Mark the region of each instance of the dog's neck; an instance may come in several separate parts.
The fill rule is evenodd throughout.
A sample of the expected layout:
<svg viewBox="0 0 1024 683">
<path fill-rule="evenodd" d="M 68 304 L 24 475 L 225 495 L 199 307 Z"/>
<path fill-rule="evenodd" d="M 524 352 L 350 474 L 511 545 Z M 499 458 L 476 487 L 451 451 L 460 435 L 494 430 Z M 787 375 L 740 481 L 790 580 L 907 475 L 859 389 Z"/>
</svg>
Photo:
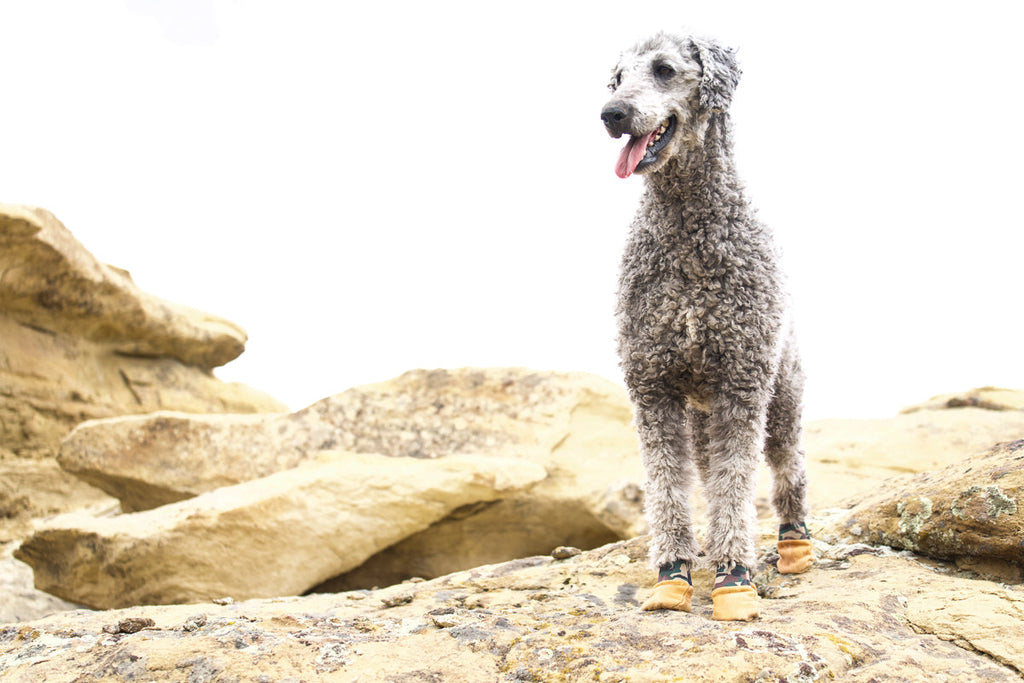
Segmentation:
<svg viewBox="0 0 1024 683">
<path fill-rule="evenodd" d="M 731 122 L 727 113 L 715 113 L 708 118 L 707 126 L 700 138 L 702 144 L 688 147 L 671 159 L 657 172 L 645 177 L 649 199 L 660 206 L 677 206 L 682 208 L 681 222 L 687 227 L 735 224 L 737 218 L 746 218 L 750 210 L 742 183 L 738 180 L 733 157 Z"/>
</svg>

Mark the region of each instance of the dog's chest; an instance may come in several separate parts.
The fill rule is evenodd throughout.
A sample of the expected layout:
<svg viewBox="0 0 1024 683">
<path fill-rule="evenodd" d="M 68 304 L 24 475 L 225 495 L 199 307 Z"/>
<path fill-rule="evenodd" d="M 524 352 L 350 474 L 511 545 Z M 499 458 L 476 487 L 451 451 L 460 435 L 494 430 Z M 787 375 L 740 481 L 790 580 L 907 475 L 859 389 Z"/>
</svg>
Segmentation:
<svg viewBox="0 0 1024 683">
<path fill-rule="evenodd" d="M 633 235 L 623 259 L 619 296 L 620 310 L 626 329 L 622 333 L 642 343 L 669 345 L 673 354 L 681 354 L 681 360 L 698 351 L 706 343 L 708 330 L 715 325 L 723 287 L 722 279 L 706 271 L 685 245 L 661 242 L 648 233 L 641 232 Z"/>
</svg>

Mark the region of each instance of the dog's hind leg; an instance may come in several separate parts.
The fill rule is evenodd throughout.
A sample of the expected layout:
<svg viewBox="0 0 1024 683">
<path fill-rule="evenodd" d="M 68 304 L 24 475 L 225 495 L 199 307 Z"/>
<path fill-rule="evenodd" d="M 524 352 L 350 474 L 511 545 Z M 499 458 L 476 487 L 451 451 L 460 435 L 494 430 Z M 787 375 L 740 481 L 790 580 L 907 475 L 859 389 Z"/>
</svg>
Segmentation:
<svg viewBox="0 0 1024 683">
<path fill-rule="evenodd" d="M 768 412 L 765 457 L 773 474 L 773 504 L 779 519 L 779 533 L 778 548 L 780 556 L 778 568 L 781 573 L 800 573 L 810 568 L 814 562 L 810 536 L 806 526 L 807 506 L 807 480 L 803 453 L 800 448 L 803 375 L 793 347 L 790 343 L 784 353 L 775 383 L 775 391 Z"/>
<path fill-rule="evenodd" d="M 651 535 L 650 559 L 659 569 L 659 580 L 653 593 L 643 606 L 644 610 L 671 609 L 689 611 L 692 592 L 690 569 L 697 560 L 698 550 L 692 527 L 690 499 L 694 476 L 691 447 L 685 426 L 684 407 L 681 399 L 670 398 L 661 393 L 635 396 L 636 422 L 646 476 L 645 487 L 645 507 Z"/>
</svg>

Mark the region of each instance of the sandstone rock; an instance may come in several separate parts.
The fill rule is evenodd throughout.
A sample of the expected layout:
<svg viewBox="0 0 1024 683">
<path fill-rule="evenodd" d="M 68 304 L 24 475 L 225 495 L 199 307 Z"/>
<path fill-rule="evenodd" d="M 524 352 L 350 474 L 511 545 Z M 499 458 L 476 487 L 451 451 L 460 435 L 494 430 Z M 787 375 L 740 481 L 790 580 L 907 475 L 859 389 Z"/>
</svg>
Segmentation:
<svg viewBox="0 0 1024 683">
<path fill-rule="evenodd" d="M 1024 411 L 1024 391 L 1011 389 L 992 387 L 983 387 L 961 392 L 941 395 L 934 397 L 923 403 L 905 408 L 900 412 L 907 413 L 916 412 L 922 410 L 936 410 L 975 407 L 990 410 L 1003 411 L 1007 410 L 1016 411 Z"/>
<path fill-rule="evenodd" d="M 111 351 L 125 356 L 174 358 L 185 364 L 208 370 L 236 358 L 244 350 L 245 334 L 241 328 L 221 318 L 163 301 L 138 289 L 125 271 L 99 263 L 52 214 L 40 208 L 0 205 L 0 266 L 3 270 L 3 287 L 0 291 L 0 307 L 10 319 L 27 326 L 86 339 L 109 346 Z"/>
<path fill-rule="evenodd" d="M 61 469 L 53 458 L 44 460 L 12 458 L 5 460 L 0 458 L 0 521 L 0 543 L 22 539 L 31 531 L 33 518 L 53 515 L 66 511 L 70 507 L 83 508 L 95 505 L 117 506 L 117 501 Z"/>
<path fill-rule="evenodd" d="M 496 681 L 811 681 L 1017 681 L 1024 667 L 1020 637 L 1024 589 L 965 579 L 929 567 L 904 554 L 853 554 L 844 561 L 797 576 L 765 574 L 763 614 L 754 624 L 711 621 L 710 573 L 697 572 L 693 613 L 639 611 L 638 604 L 656 578 L 646 564 L 644 538 L 603 547 L 566 560 L 533 557 L 377 591 L 237 603 L 229 606 L 201 605 L 138 608 L 104 613 L 72 612 L 0 629 L 0 665 L 7 681 L 143 680 Z M 133 635 L 120 631 L 122 621 L 155 624 Z M 842 547 L 826 547 L 832 556 L 843 557 Z"/>
<path fill-rule="evenodd" d="M 999 442 L 1020 438 L 1024 433 L 1024 412 L 986 410 L 975 406 L 952 410 L 923 410 L 881 419 L 829 419 L 810 422 L 805 426 L 804 445 L 808 460 L 809 496 L 813 508 L 834 507 L 837 502 L 858 494 L 877 490 L 881 483 L 896 475 L 934 470 L 965 460 Z M 762 495 L 769 495 L 766 481 L 762 486 Z"/>
<path fill-rule="evenodd" d="M 227 596 L 239 599 L 297 594 L 332 576 L 355 567 L 380 550 L 442 518 L 462 506 L 494 500 L 542 480 L 547 474 L 541 466 L 523 460 L 461 455 L 437 461 L 402 459 L 366 454 L 336 453 L 306 465 L 149 511 L 104 518 L 73 514 L 47 522 L 14 553 L 34 569 L 36 587 L 65 599 L 96 608 L 193 602 Z"/>
<path fill-rule="evenodd" d="M 906 617 L 916 630 L 987 654 L 997 661 L 1013 667 L 1019 672 L 1024 673 L 1024 640 L 1021 636 L 1024 621 L 1024 592 L 1019 585 L 1012 588 L 993 583 L 961 578 L 952 578 L 926 590 L 917 591 L 908 601 Z"/>
<path fill-rule="evenodd" d="M 307 424 L 298 424 L 286 413 L 267 415 L 204 415 L 162 411 L 145 415 L 123 416 L 86 422 L 75 428 L 63 442 L 57 460 L 63 470 L 119 499 L 124 512 L 142 511 L 190 498 L 205 492 L 259 478 L 297 466 L 334 444 L 321 429 L 319 434 Z M 321 441 L 309 443 L 319 435 Z M 280 437 L 284 443 L 274 443 Z"/>
<path fill-rule="evenodd" d="M 903 548 L 936 558 L 962 561 L 982 570 L 981 560 L 988 563 L 988 574 L 1000 566 L 1019 582 L 1024 576 L 1024 440 L 999 445 L 983 454 L 936 471 L 892 479 L 876 491 L 864 496 L 826 532 L 864 542 Z"/>
<path fill-rule="evenodd" d="M 0 547 L 0 624 L 33 620 L 55 613 L 76 609 L 76 605 L 32 588 L 32 573 L 31 568 L 10 556 L 16 544 L 6 544 Z"/>
<path fill-rule="evenodd" d="M 431 577 L 472 566 L 543 553 L 563 544 L 591 548 L 644 530 L 638 484 L 643 477 L 629 403 L 621 387 L 587 374 L 533 372 L 521 369 L 412 371 L 388 382 L 353 389 L 289 415 L 253 416 L 194 416 L 174 414 L 119 418 L 83 424 L 65 440 L 60 458 L 62 466 L 121 499 L 127 509 L 143 509 L 294 466 L 323 449 L 338 448 L 358 452 L 380 452 L 388 456 L 433 459 L 461 453 L 520 459 L 546 467 L 551 476 L 527 492 L 463 510 L 385 551 L 358 576 L 341 585 L 380 586 L 414 576 Z"/>
<path fill-rule="evenodd" d="M 41 209 L 0 204 L 0 458 L 12 482 L 38 481 L 36 466 L 26 460 L 52 458 L 61 440 L 78 423 L 91 419 L 165 409 L 195 412 L 264 412 L 285 410 L 284 406 L 262 393 L 238 384 L 226 384 L 214 378 L 210 369 L 236 357 L 244 348 L 245 334 L 238 326 L 215 316 L 161 300 L 138 289 L 126 272 L 99 263 L 53 215 Z M 17 512 L 20 519 L 52 513 L 52 497 L 36 504 L 33 490 L 14 483 L 16 492 L 0 491 L 0 510 Z M 63 511 L 90 502 L 71 497 L 60 506 Z M 44 488 L 67 486 L 59 480 L 44 484 Z"/>
</svg>

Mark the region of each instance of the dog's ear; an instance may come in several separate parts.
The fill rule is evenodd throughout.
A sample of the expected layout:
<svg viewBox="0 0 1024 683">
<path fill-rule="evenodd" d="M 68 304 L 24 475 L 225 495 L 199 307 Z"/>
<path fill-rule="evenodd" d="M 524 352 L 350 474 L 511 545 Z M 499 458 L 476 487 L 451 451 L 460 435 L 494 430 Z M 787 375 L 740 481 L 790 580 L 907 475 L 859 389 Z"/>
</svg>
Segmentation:
<svg viewBox="0 0 1024 683">
<path fill-rule="evenodd" d="M 700 85 L 699 102 L 701 109 L 710 112 L 722 112 L 728 108 L 741 74 L 735 55 L 735 50 L 723 47 L 711 41 L 697 38 L 690 38 L 692 56 L 698 61 L 701 66 L 703 73 Z"/>
</svg>

